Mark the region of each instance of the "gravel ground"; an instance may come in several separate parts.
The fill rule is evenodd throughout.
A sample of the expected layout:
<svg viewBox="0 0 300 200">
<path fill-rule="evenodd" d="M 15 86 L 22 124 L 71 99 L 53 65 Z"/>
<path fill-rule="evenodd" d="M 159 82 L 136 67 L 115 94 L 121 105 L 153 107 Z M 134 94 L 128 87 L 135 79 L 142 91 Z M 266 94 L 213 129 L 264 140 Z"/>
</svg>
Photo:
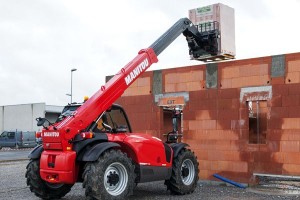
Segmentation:
<svg viewBox="0 0 300 200">
<path fill-rule="evenodd" d="M 300 196 L 285 196 L 279 195 L 275 192 L 272 192 L 273 195 L 254 193 L 249 189 L 242 189 L 231 186 L 227 186 L 224 184 L 220 185 L 212 184 L 214 182 L 199 182 L 199 185 L 193 194 L 182 196 L 178 196 L 170 195 L 162 181 L 156 182 L 139 184 L 134 191 L 134 195 L 128 198 L 134 200 L 168 199 L 177 200 L 175 199 L 185 200 L 203 199 L 208 200 L 218 199 L 227 200 L 241 199 L 250 200 L 258 200 L 263 199 L 267 200 L 272 199 L 286 199 L 284 200 L 300 199 Z M 26 185 L 26 181 L 24 175 L 28 161 L 17 161 L 13 162 L 0 162 L 0 200 L 16 200 L 20 199 L 25 200 L 38 200 Z M 67 200 L 81 200 L 85 199 L 84 190 L 80 184 L 75 184 L 70 192 L 62 199 Z"/>
</svg>

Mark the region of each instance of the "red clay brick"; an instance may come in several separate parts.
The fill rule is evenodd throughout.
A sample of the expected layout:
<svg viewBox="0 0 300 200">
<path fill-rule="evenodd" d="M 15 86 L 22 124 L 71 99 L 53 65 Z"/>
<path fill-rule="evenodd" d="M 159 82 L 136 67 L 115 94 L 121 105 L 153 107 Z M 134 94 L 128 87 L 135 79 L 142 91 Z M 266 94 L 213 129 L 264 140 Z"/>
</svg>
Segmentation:
<svg viewBox="0 0 300 200">
<path fill-rule="evenodd" d="M 220 130 L 226 130 L 231 129 L 231 119 L 218 119 L 217 122 L 217 129 Z"/>
<path fill-rule="evenodd" d="M 270 114 L 271 118 L 288 118 L 289 116 L 289 112 L 287 108 L 283 107 L 272 107 L 271 110 Z"/>
<path fill-rule="evenodd" d="M 273 118 L 271 119 L 273 120 L 269 120 L 268 123 L 268 129 L 280 129 L 282 128 L 283 120 L 284 119 L 277 118 L 279 119 Z"/>
<path fill-rule="evenodd" d="M 218 113 L 218 119 L 230 119 L 234 120 L 235 119 L 239 119 L 239 111 L 235 109 L 228 109 L 224 110 L 219 110 Z"/>
<path fill-rule="evenodd" d="M 221 79 L 230 79 L 235 77 L 239 77 L 240 76 L 239 71 L 239 67 L 234 66 L 232 67 L 225 67 L 221 68 L 220 72 L 221 76 Z"/>
<path fill-rule="evenodd" d="M 272 88 L 272 92 L 273 96 L 279 96 L 277 95 L 281 96 L 285 96 L 289 94 L 288 93 L 289 89 L 288 91 L 288 85 L 273 85 Z"/>
<path fill-rule="evenodd" d="M 195 112 L 195 119 L 197 120 L 212 119 L 217 119 L 217 110 L 199 110 Z"/>
<path fill-rule="evenodd" d="M 300 93 L 300 84 L 289 84 L 288 86 L 287 84 L 288 90 L 288 94 L 291 95 L 299 95 Z"/>
<path fill-rule="evenodd" d="M 285 82 L 285 78 L 283 77 L 274 77 L 272 78 L 271 79 L 271 84 L 273 85 L 280 84 L 284 84 Z"/>
<path fill-rule="evenodd" d="M 219 111 L 221 108 L 222 110 L 225 109 L 231 109 L 233 107 L 232 102 L 232 100 L 230 99 L 222 99 L 218 100 L 218 107 Z"/>
<path fill-rule="evenodd" d="M 277 96 L 273 96 L 271 100 L 269 101 L 268 102 L 269 107 L 281 107 L 282 105 L 282 99 L 281 95 L 275 95 Z"/>
<path fill-rule="evenodd" d="M 298 152 L 290 152 L 288 153 L 282 153 L 284 161 L 284 163 L 291 164 L 296 164 L 300 165 L 300 153 Z"/>
<path fill-rule="evenodd" d="M 199 82 L 187 82 L 187 91 L 197 91 L 203 89 L 201 83 Z"/>
<path fill-rule="evenodd" d="M 283 119 L 282 120 L 282 127 L 280 128 L 285 129 L 300 129 L 300 118 L 285 118 Z"/>
<path fill-rule="evenodd" d="M 268 151 L 272 152 L 276 152 L 280 151 L 280 142 L 278 141 L 268 141 L 267 144 Z"/>
<path fill-rule="evenodd" d="M 282 141 L 281 143 L 280 141 L 281 148 L 280 146 L 280 151 L 283 152 L 299 152 L 300 148 L 299 149 L 300 145 L 300 141 Z"/>
<path fill-rule="evenodd" d="M 165 88 L 164 91 L 167 92 L 175 92 L 176 90 L 176 84 L 165 84 Z"/>
<path fill-rule="evenodd" d="M 223 79 L 221 80 L 220 80 L 219 84 L 219 88 L 224 89 L 232 88 L 232 79 Z"/>
<path fill-rule="evenodd" d="M 286 62 L 288 63 L 287 67 L 287 71 L 288 73 L 293 72 L 299 72 L 300 70 L 300 60 L 295 60 L 294 61 L 290 61 Z"/>
<path fill-rule="evenodd" d="M 231 88 L 233 89 L 223 89 L 218 91 L 218 97 L 221 99 L 228 99 L 239 98 L 239 94 L 237 89 L 235 88 Z"/>
<path fill-rule="evenodd" d="M 197 101 L 197 103 L 201 103 L 202 102 L 198 100 L 208 99 L 208 91 L 206 90 L 202 90 L 200 91 L 193 91 L 189 93 L 191 94 L 189 94 L 192 102 L 193 101 Z"/>
<path fill-rule="evenodd" d="M 300 106 L 293 106 L 286 108 L 288 109 L 289 117 L 292 118 L 299 118 L 300 116 Z"/>
<path fill-rule="evenodd" d="M 290 95 L 288 96 L 283 96 L 282 99 L 282 106 L 298 106 L 299 104 L 299 95 Z"/>
<path fill-rule="evenodd" d="M 285 80 L 285 83 L 288 84 L 300 83 L 300 72 L 290 72 L 292 73 L 287 73 Z"/>
<path fill-rule="evenodd" d="M 208 160 L 213 161 L 217 161 L 224 160 L 224 156 L 223 151 L 213 150 L 212 151 L 208 151 Z"/>
<path fill-rule="evenodd" d="M 300 175 L 300 165 L 290 164 L 283 164 L 282 169 L 282 173 L 285 174 L 290 175 L 288 174 L 293 175 L 295 176 L 296 175 Z"/>
</svg>

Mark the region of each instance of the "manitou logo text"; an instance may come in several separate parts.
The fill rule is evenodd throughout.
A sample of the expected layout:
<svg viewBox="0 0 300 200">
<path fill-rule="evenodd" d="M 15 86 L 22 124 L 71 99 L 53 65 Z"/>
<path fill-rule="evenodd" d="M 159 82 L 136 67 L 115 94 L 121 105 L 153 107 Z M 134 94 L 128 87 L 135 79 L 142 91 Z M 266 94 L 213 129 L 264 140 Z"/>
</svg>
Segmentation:
<svg viewBox="0 0 300 200">
<path fill-rule="evenodd" d="M 125 77 L 125 81 L 128 86 L 141 72 L 142 72 L 147 68 L 149 63 L 147 58 L 139 64 L 134 70 L 127 75 L 127 77 Z"/>
<path fill-rule="evenodd" d="M 44 132 L 43 135 L 45 137 L 59 137 L 59 132 Z"/>
</svg>

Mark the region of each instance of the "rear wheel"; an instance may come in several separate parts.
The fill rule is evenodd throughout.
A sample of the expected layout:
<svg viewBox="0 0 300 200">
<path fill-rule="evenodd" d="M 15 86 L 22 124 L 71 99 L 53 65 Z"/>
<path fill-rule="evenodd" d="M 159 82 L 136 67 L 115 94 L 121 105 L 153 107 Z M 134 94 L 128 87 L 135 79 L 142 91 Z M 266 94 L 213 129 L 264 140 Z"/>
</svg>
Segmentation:
<svg viewBox="0 0 300 200">
<path fill-rule="evenodd" d="M 180 152 L 177 157 L 173 159 L 172 175 L 170 179 L 165 181 L 165 183 L 167 186 L 168 190 L 170 190 L 172 194 L 175 194 L 180 195 L 192 193 L 195 189 L 197 185 L 198 179 L 198 175 L 199 171 L 198 166 L 199 165 L 196 157 L 193 152 L 192 152 L 188 149 L 183 148 Z"/>
<path fill-rule="evenodd" d="M 39 171 L 40 171 L 40 164 L 39 160 L 31 160 L 27 166 L 27 170 L 25 176 L 27 180 L 27 184 L 30 188 L 31 192 L 32 192 L 37 196 L 43 199 L 59 199 L 67 194 L 71 189 L 73 185 L 65 184 L 55 184 L 49 183 L 41 179 Z"/>
<path fill-rule="evenodd" d="M 130 158 L 119 150 L 112 149 L 106 152 L 95 162 L 86 164 L 83 176 L 83 186 L 86 190 L 85 194 L 88 198 L 95 199 L 125 199 L 129 195 L 131 195 L 135 184 L 134 182 L 135 178 L 134 167 Z"/>
</svg>

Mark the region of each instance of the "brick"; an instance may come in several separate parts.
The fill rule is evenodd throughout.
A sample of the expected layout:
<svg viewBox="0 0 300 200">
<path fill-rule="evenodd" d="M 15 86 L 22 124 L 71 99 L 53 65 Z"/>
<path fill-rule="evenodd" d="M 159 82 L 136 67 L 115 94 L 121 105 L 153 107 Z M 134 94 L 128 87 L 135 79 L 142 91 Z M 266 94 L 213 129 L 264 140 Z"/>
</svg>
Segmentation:
<svg viewBox="0 0 300 200">
<path fill-rule="evenodd" d="M 273 85 L 272 88 L 272 92 L 273 96 L 284 96 L 288 95 L 288 90 L 289 92 L 288 87 L 288 85 Z"/>
<path fill-rule="evenodd" d="M 268 64 L 262 64 L 254 65 L 250 64 L 245 66 L 240 66 L 239 69 L 239 73 L 240 77 L 257 76 L 268 75 Z"/>
<path fill-rule="evenodd" d="M 199 168 L 204 170 L 208 170 L 211 169 L 211 161 L 207 160 L 199 160 Z"/>
<path fill-rule="evenodd" d="M 211 150 L 213 151 L 208 151 L 208 160 L 213 161 L 217 161 L 224 160 L 224 156 L 223 151 Z"/>
<path fill-rule="evenodd" d="M 270 117 L 273 118 L 288 118 L 289 116 L 289 112 L 287 108 L 283 107 L 273 107 L 271 108 Z"/>
<path fill-rule="evenodd" d="M 187 91 L 197 91 L 203 89 L 201 84 L 198 80 L 198 82 L 187 82 Z"/>
<path fill-rule="evenodd" d="M 283 96 L 282 99 L 282 106 L 298 106 L 299 104 L 299 95 L 290 95 L 288 96 Z"/>
<path fill-rule="evenodd" d="M 300 106 L 292 106 L 287 108 L 288 112 L 290 118 L 299 118 L 300 116 Z"/>
<path fill-rule="evenodd" d="M 292 61 L 288 61 L 287 64 L 288 62 L 287 67 L 287 71 L 288 73 L 293 72 L 300 72 L 300 60 L 296 60 Z"/>
<path fill-rule="evenodd" d="M 220 71 L 221 71 L 221 79 L 230 79 L 235 77 L 239 77 L 240 76 L 239 73 L 239 68 L 235 66 L 233 67 L 222 67 Z"/>
<path fill-rule="evenodd" d="M 226 130 L 231 129 L 231 119 L 218 119 L 217 122 L 217 129 L 220 130 Z"/>
<path fill-rule="evenodd" d="M 287 153 L 282 153 L 283 159 L 284 159 L 284 163 L 291 164 L 295 164 L 300 165 L 300 153 L 298 152 L 291 152 Z"/>
<path fill-rule="evenodd" d="M 281 95 L 276 95 L 278 96 L 273 96 L 271 100 L 269 102 L 268 100 L 269 107 L 280 107 L 282 106 L 282 99 Z M 273 108 L 270 109 L 272 110 Z"/>
<path fill-rule="evenodd" d="M 231 141 L 229 140 L 218 140 L 216 141 L 216 145 L 215 149 L 218 150 L 226 151 L 231 150 Z"/>
<path fill-rule="evenodd" d="M 207 89 L 208 98 L 211 99 L 217 99 L 218 97 L 218 90 L 216 89 L 209 89 L 208 91 Z"/>
<path fill-rule="evenodd" d="M 175 92 L 176 90 L 176 84 L 165 84 L 165 89 L 163 90 L 167 93 L 171 92 Z"/>
<path fill-rule="evenodd" d="M 299 152 L 300 148 L 299 149 L 300 145 L 300 141 L 282 141 L 280 144 L 280 151 L 283 152 Z"/>
<path fill-rule="evenodd" d="M 198 107 L 198 108 L 202 110 L 202 109 L 206 110 L 209 109 L 207 110 L 212 110 L 217 109 L 217 100 L 213 100 L 209 99 L 210 100 L 202 100 L 198 102 L 197 101 Z"/>
<path fill-rule="evenodd" d="M 300 175 L 300 165 L 290 164 L 283 164 L 282 167 L 282 173 L 285 174 L 290 175 L 288 174 L 292 175 L 297 176 L 295 175 Z"/>
<path fill-rule="evenodd" d="M 283 77 L 274 77 L 272 78 L 271 79 L 271 84 L 273 85 L 280 84 L 284 84 L 285 82 L 285 78 Z"/>
<path fill-rule="evenodd" d="M 288 84 L 300 83 L 300 72 L 291 72 L 286 74 L 285 83 Z"/>
<path fill-rule="evenodd" d="M 218 119 L 229 119 L 233 120 L 235 119 L 239 119 L 239 111 L 235 109 L 228 109 L 224 110 L 219 110 L 218 113 Z"/>
<path fill-rule="evenodd" d="M 268 151 L 273 152 L 279 152 L 280 150 L 280 142 L 278 141 L 268 141 L 267 143 L 267 147 Z"/>
<path fill-rule="evenodd" d="M 198 100 L 208 99 L 209 95 L 208 97 L 208 91 L 206 90 L 203 90 L 199 91 L 193 91 L 189 93 L 191 94 L 189 94 L 191 99 L 194 101 L 200 101 Z M 202 101 L 198 102 L 196 103 L 202 103 L 200 102 Z"/>
<path fill-rule="evenodd" d="M 173 84 L 178 83 L 178 74 L 176 73 L 167 73 L 169 74 L 165 74 L 164 81 L 165 79 L 165 84 Z"/>
<path fill-rule="evenodd" d="M 138 78 L 137 81 L 137 86 L 140 87 L 146 86 L 150 87 L 150 77 L 146 77 L 142 78 Z"/>
<path fill-rule="evenodd" d="M 216 119 L 217 117 L 217 110 L 199 110 L 195 112 L 195 117 L 196 115 L 195 119 L 197 120 L 212 119 Z"/>
<path fill-rule="evenodd" d="M 191 77 L 190 81 L 194 81 L 201 82 L 199 81 L 204 80 L 204 71 L 202 70 L 195 70 L 191 71 Z"/>
<path fill-rule="evenodd" d="M 282 120 L 282 127 L 280 128 L 285 129 L 300 129 L 300 118 L 285 118 L 283 119 Z"/>
<path fill-rule="evenodd" d="M 199 174 L 200 178 L 201 179 L 205 180 L 209 179 L 209 172 L 208 174 L 209 170 L 200 170 Z"/>
<path fill-rule="evenodd" d="M 268 123 L 268 129 L 281 129 L 282 127 L 283 119 L 277 118 L 279 119 L 273 118 L 271 119 L 273 120 L 269 120 Z"/>
<path fill-rule="evenodd" d="M 227 89 L 219 90 L 218 93 L 218 97 L 221 99 L 228 99 L 239 98 L 239 94 L 237 89 L 235 88 L 231 88 L 233 89 Z"/>
<path fill-rule="evenodd" d="M 289 84 L 288 86 L 287 84 L 288 90 L 288 94 L 291 95 L 299 95 L 300 93 L 300 84 Z"/>
<path fill-rule="evenodd" d="M 190 72 L 186 72 L 184 73 L 177 73 L 178 77 L 177 76 L 177 80 L 178 78 L 180 83 L 185 83 L 191 81 L 191 76 Z"/>
<path fill-rule="evenodd" d="M 223 78 L 225 79 L 220 80 L 219 87 L 223 89 L 232 88 L 232 79 L 227 79 Z"/>
<path fill-rule="evenodd" d="M 225 109 L 231 109 L 233 107 L 232 100 L 230 99 L 220 99 L 218 102 L 218 107 L 219 111 L 221 108 L 222 110 Z"/>
</svg>

